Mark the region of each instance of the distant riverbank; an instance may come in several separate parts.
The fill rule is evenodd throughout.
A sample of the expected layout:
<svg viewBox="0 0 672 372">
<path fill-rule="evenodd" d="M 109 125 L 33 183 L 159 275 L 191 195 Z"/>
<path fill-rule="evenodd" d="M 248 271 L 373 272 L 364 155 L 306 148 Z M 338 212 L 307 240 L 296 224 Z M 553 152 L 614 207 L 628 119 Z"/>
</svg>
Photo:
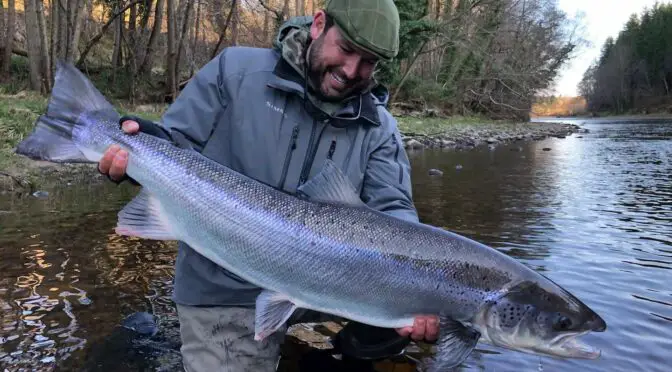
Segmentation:
<svg viewBox="0 0 672 372">
<path fill-rule="evenodd" d="M 471 118 L 464 120 L 457 119 L 425 118 L 405 118 L 399 118 L 399 125 L 405 148 L 414 150 L 428 148 L 441 148 L 465 150 L 482 145 L 494 146 L 515 141 L 538 140 L 550 137 L 563 138 L 573 133 L 581 132 L 582 130 L 579 125 L 556 122 L 531 122 L 521 123 L 490 121 Z"/>
<path fill-rule="evenodd" d="M 65 185 L 80 182 L 101 182 L 106 180 L 96 170 L 95 164 L 56 164 L 39 161 L 32 161 L 13 153 L 15 145 L 28 133 L 32 130 L 35 120 L 46 108 L 46 98 L 35 94 L 22 92 L 14 95 L 0 95 L 0 192 L 32 193 L 40 188 L 56 185 Z M 399 128 L 402 134 L 405 148 L 409 150 L 417 150 L 427 148 L 468 149 L 485 144 L 495 146 L 500 143 L 525 140 L 539 140 L 550 136 L 563 137 L 581 129 L 576 125 L 553 123 L 521 123 L 499 122 L 473 117 L 417 117 L 407 115 L 397 117 Z M 161 108 L 138 106 L 131 108 L 120 106 L 120 111 L 154 119 L 159 117 Z"/>
</svg>

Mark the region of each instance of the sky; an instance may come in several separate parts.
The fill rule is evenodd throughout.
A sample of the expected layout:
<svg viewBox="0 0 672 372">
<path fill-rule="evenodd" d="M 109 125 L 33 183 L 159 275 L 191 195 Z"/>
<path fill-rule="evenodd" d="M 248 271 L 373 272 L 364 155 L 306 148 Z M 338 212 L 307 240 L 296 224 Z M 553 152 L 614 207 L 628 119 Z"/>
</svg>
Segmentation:
<svg viewBox="0 0 672 372">
<path fill-rule="evenodd" d="M 651 8 L 657 0 L 558 0 L 559 7 L 571 17 L 575 16 L 579 12 L 583 13 L 584 37 L 590 44 L 583 47 L 569 63 L 565 66 L 556 82 L 556 95 L 573 96 L 577 95 L 577 86 L 582 78 L 583 74 L 593 61 L 599 57 L 601 49 L 606 39 L 610 36 L 616 38 L 631 15 L 635 13 L 639 15 L 647 7 Z M 658 0 L 659 3 L 668 3 L 670 0 Z"/>
</svg>

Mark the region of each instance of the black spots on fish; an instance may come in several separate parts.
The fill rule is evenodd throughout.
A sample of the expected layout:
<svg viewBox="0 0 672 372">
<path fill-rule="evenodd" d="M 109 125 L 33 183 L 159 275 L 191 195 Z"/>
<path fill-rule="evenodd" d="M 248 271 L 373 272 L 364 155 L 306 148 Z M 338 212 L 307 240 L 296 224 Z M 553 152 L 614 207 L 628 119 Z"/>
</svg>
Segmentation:
<svg viewBox="0 0 672 372">
<path fill-rule="evenodd" d="M 435 290 L 439 290 L 440 284 L 441 283 L 437 283 L 435 287 Z"/>
<path fill-rule="evenodd" d="M 311 247 L 312 246 L 316 246 L 317 244 L 317 242 L 313 240 L 313 241 L 310 242 Z"/>
</svg>

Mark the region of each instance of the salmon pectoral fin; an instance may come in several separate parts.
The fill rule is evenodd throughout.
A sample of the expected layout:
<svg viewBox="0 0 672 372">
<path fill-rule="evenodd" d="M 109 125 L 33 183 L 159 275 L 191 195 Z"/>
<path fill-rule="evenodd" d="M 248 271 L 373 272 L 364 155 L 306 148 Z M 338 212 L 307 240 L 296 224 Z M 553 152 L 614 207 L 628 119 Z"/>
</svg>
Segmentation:
<svg viewBox="0 0 672 372">
<path fill-rule="evenodd" d="M 263 290 L 257 298 L 256 303 L 255 326 L 255 340 L 260 341 L 272 334 L 287 322 L 287 321 L 297 308 L 297 307 L 287 296 L 280 293 L 268 290 Z"/>
<path fill-rule="evenodd" d="M 479 332 L 472 328 L 464 325 L 460 322 L 446 317 L 441 317 L 440 322 L 441 326 L 439 339 L 437 343 L 437 350 L 436 355 L 423 361 L 423 371 L 434 372 L 446 371 L 458 366 L 471 354 L 481 336 Z"/>
<path fill-rule="evenodd" d="M 157 199 L 150 194 L 146 189 L 143 189 L 136 197 L 119 212 L 118 217 L 118 223 L 115 232 L 120 235 L 133 236 L 147 239 L 158 240 L 180 240 L 175 234 L 167 220 Z"/>
</svg>

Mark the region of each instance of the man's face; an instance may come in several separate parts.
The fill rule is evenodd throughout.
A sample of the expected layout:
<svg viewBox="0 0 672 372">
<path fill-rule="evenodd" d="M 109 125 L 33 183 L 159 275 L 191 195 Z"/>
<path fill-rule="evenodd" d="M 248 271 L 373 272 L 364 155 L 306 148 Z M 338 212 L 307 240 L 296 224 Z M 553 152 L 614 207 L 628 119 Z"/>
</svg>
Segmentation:
<svg viewBox="0 0 672 372">
<path fill-rule="evenodd" d="M 316 17 L 311 32 L 313 39 L 312 45 L 308 57 L 310 65 L 309 77 L 315 86 L 319 88 L 321 94 L 325 100 L 338 101 L 362 90 L 370 84 L 377 61 L 377 57 L 356 47 L 345 39 L 337 25 L 331 27 L 324 33 L 324 17 Z"/>
</svg>

